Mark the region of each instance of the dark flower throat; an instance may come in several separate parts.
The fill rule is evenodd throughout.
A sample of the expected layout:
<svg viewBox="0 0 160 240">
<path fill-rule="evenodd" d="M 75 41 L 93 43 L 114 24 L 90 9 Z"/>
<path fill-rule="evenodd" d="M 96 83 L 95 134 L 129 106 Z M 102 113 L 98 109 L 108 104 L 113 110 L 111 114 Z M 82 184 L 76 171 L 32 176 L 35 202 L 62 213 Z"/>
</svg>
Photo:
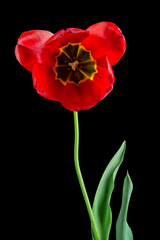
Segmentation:
<svg viewBox="0 0 160 240">
<path fill-rule="evenodd" d="M 86 51 L 83 46 L 82 47 L 79 43 L 73 44 L 69 43 L 68 45 L 62 48 L 61 47 L 61 52 L 59 56 L 57 56 L 57 61 L 55 69 L 56 73 L 56 78 L 61 80 L 64 85 L 68 82 L 73 82 L 77 84 L 77 85 L 82 81 L 88 79 L 94 80 L 93 79 L 94 75 L 97 71 L 96 69 L 96 65 L 90 53 L 90 51 Z"/>
</svg>

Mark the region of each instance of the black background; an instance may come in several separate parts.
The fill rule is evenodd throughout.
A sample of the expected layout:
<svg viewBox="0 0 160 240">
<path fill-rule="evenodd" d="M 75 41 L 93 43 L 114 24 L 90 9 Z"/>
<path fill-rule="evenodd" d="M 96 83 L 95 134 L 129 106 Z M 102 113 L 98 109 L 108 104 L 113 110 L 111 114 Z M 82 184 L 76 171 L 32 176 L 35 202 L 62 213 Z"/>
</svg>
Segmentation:
<svg viewBox="0 0 160 240">
<path fill-rule="evenodd" d="M 73 125 L 73 113 L 63 108 L 60 103 L 50 101 L 38 95 L 32 85 L 31 73 L 25 70 L 17 61 L 14 55 L 14 48 L 18 38 L 22 32 L 34 29 L 43 29 L 55 33 L 59 30 L 73 27 L 85 29 L 96 22 L 107 21 L 115 23 L 122 31 L 126 38 L 127 48 L 125 55 L 113 68 L 115 75 L 116 82 L 113 90 L 106 98 L 91 109 L 79 112 L 80 136 L 80 163 L 83 176 L 91 203 L 93 202 L 94 196 L 98 183 L 107 164 L 125 139 L 127 143 L 127 147 L 124 161 L 117 175 L 115 187 L 111 201 L 111 206 L 113 214 L 113 222 L 110 239 L 115 239 L 115 223 L 120 208 L 123 180 L 128 169 L 134 185 L 134 189 L 129 208 L 128 221 L 132 229 L 135 239 L 145 239 L 145 235 L 149 240 L 149 235 L 153 236 L 152 205 L 156 195 L 156 185 L 150 185 L 151 179 L 156 182 L 157 177 L 151 178 L 151 172 L 155 171 L 156 161 L 154 155 L 153 139 L 151 135 L 154 130 L 155 111 L 151 102 L 151 95 L 152 87 L 148 61 L 149 51 L 148 29 L 149 15 L 145 13 L 146 6 L 140 6 L 137 2 L 131 3 L 124 1 L 111 3 L 103 1 L 86 2 L 69 0 L 62 2 L 46 1 L 10 3 L 10 17 L 5 30 L 5 42 L 7 42 L 6 77 L 5 97 L 3 99 L 4 115 L 3 113 L 4 125 L 3 148 L 5 152 L 3 159 L 2 172 L 2 183 L 4 204 L 2 206 L 4 213 L 3 222 L 6 239 L 10 236 L 20 239 L 91 239 L 89 219 L 79 186 L 74 168 L 73 155 L 74 132 Z"/>
</svg>

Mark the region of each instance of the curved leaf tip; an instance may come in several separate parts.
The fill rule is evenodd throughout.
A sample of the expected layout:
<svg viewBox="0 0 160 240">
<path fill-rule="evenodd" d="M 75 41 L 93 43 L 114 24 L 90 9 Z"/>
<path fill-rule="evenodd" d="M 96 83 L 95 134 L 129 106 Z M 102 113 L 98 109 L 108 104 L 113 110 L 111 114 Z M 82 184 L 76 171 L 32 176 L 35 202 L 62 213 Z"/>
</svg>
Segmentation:
<svg viewBox="0 0 160 240">
<path fill-rule="evenodd" d="M 133 240 L 133 235 L 131 229 L 128 224 L 127 221 L 127 215 L 128 211 L 129 203 L 131 196 L 131 195 L 133 188 L 133 184 L 129 175 L 128 171 L 127 170 L 127 174 L 124 181 L 123 187 L 122 202 L 120 212 L 117 220 L 116 227 L 116 240 Z"/>
</svg>

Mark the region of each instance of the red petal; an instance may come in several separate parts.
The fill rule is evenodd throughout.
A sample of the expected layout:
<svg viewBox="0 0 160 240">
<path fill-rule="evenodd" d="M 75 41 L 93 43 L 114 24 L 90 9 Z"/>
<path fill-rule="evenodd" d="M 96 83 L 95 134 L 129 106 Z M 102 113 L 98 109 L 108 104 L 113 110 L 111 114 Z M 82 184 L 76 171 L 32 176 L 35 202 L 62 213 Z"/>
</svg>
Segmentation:
<svg viewBox="0 0 160 240">
<path fill-rule="evenodd" d="M 100 94 L 101 96 L 100 88 L 91 80 L 89 79 L 85 81 L 80 83 L 81 84 L 77 85 L 73 83 L 67 83 L 66 87 L 65 85 L 65 90 L 63 93 L 63 97 L 61 101 L 61 104 L 66 108 L 72 111 L 75 111 L 86 110 L 92 107 L 97 104 L 97 103 L 100 99 Z"/>
<path fill-rule="evenodd" d="M 46 46 L 50 47 L 52 46 L 60 48 L 62 46 L 68 45 L 66 44 L 68 43 L 66 38 L 66 34 L 65 30 L 61 29 L 63 30 L 61 30 L 56 33 L 46 42 Z"/>
<path fill-rule="evenodd" d="M 50 66 L 54 66 L 56 62 L 56 58 L 55 58 L 58 54 L 59 56 L 60 51 L 57 47 L 46 45 L 42 48 L 39 58 L 39 61 L 37 62 Z"/>
<path fill-rule="evenodd" d="M 113 85 L 115 81 L 115 79 L 113 71 L 111 66 L 106 56 L 101 57 L 103 58 L 97 59 L 97 68 L 98 72 L 95 75 L 93 80 L 96 85 L 98 85 L 101 91 L 101 99 L 102 99 L 107 96 L 112 89 L 113 89 Z"/>
<path fill-rule="evenodd" d="M 67 45 L 70 41 L 70 43 L 75 43 L 82 42 L 89 34 L 89 32 L 88 31 L 75 28 L 69 28 L 65 30 L 61 30 L 58 32 L 52 37 L 47 42 L 47 46 L 54 46 L 58 48 L 60 48 Z"/>
<path fill-rule="evenodd" d="M 113 65 L 117 63 L 124 54 L 124 53 L 126 49 L 126 43 L 125 38 L 122 33 L 121 31 L 115 24 L 107 22 L 101 22 L 93 25 L 88 28 L 87 31 L 89 31 L 90 35 L 85 39 L 84 40 L 82 44 L 83 44 L 86 49 L 91 50 L 92 54 L 94 58 L 99 58 L 103 56 L 104 55 L 106 55 L 111 65 Z"/>
<path fill-rule="evenodd" d="M 64 87 L 62 83 L 58 80 L 55 80 L 55 74 L 52 67 L 47 66 L 42 64 L 35 64 L 34 66 L 32 75 L 33 79 L 33 85 L 39 94 L 48 99 L 56 101 L 60 101 L 62 97 L 62 92 Z"/>
<path fill-rule="evenodd" d="M 23 67 L 24 66 L 27 70 L 32 71 L 33 67 L 35 63 L 40 61 L 40 56 L 41 50 L 43 46 L 49 38 L 53 36 L 53 33 L 43 30 L 33 30 L 29 31 L 22 33 L 18 40 L 15 50 L 15 54 L 17 59 Z"/>
</svg>

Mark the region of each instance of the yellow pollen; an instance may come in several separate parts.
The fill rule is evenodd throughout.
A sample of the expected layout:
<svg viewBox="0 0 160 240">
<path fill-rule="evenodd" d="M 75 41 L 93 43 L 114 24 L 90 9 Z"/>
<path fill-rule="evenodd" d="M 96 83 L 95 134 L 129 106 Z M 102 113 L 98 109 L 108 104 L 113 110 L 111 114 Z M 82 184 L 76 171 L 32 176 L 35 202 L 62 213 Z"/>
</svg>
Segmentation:
<svg viewBox="0 0 160 240">
<path fill-rule="evenodd" d="M 77 60 L 71 63 L 68 63 L 68 65 L 73 69 L 71 70 L 75 71 L 79 63 Z"/>
</svg>

